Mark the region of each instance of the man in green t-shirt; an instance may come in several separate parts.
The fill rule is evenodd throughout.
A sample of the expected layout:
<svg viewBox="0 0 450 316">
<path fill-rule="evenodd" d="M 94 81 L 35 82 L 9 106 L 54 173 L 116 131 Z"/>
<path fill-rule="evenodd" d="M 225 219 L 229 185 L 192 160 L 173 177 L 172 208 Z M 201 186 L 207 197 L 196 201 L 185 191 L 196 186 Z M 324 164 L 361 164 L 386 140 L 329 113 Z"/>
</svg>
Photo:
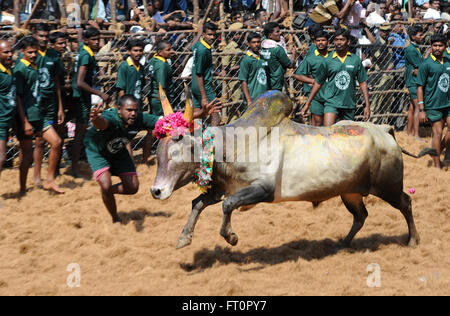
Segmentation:
<svg viewBox="0 0 450 316">
<path fill-rule="evenodd" d="M 39 45 L 37 40 L 30 36 L 21 40 L 21 53 L 23 57 L 17 62 L 14 68 L 14 74 L 16 85 L 16 93 L 17 111 L 19 120 L 17 123 L 17 136 L 20 142 L 21 153 L 20 166 L 20 193 L 22 196 L 26 194 L 26 185 L 28 172 L 29 168 L 33 162 L 33 136 L 43 137 L 52 147 L 53 152 L 51 155 L 59 155 L 57 151 L 61 143 L 60 137 L 52 138 L 52 135 L 47 133 L 43 134 L 44 124 L 44 120 L 41 114 L 40 103 L 41 96 L 40 91 L 38 67 L 36 63 Z M 58 159 L 52 159 L 52 164 L 49 164 L 49 170 L 46 182 L 42 185 L 45 190 L 51 190 L 57 193 L 64 193 L 55 182 L 55 162 Z"/>
<path fill-rule="evenodd" d="M 48 173 L 52 173 L 48 177 L 47 182 L 54 182 L 54 178 L 60 156 L 62 141 L 54 126 L 60 125 L 64 123 L 64 113 L 61 94 L 60 75 L 61 72 L 58 53 L 53 49 L 48 47 L 49 35 L 49 28 L 47 24 L 41 23 L 36 26 L 33 37 L 38 41 L 39 45 L 38 55 L 36 63 L 39 75 L 39 84 L 40 102 L 39 106 L 44 123 L 42 137 L 37 134 L 35 139 L 34 160 L 34 183 L 37 187 L 42 185 L 41 178 L 41 170 L 44 152 L 44 139 L 49 139 L 51 148 L 49 156 L 49 162 Z M 59 193 L 64 193 L 61 189 L 54 187 L 53 189 Z"/>
<path fill-rule="evenodd" d="M 83 139 L 87 129 L 89 121 L 89 115 L 91 107 L 91 94 L 98 95 L 105 103 L 110 98 L 107 94 L 93 88 L 95 78 L 97 75 L 98 71 L 94 53 L 99 50 L 100 33 L 98 29 L 90 27 L 84 33 L 85 41 L 80 46 L 75 67 L 75 74 L 73 78 L 73 91 L 74 103 L 78 104 L 76 122 L 75 140 L 74 140 L 72 156 L 72 173 L 74 177 L 80 177 L 78 163 L 80 156 Z"/>
<path fill-rule="evenodd" d="M 328 51 L 328 35 L 324 30 L 314 33 L 314 45 L 316 48 L 312 53 L 306 56 L 294 74 L 294 78 L 303 83 L 303 92 L 305 92 L 308 96 L 315 81 L 314 78 L 317 76 L 319 68 L 326 58 L 330 55 Z M 311 103 L 312 122 L 313 126 L 322 126 L 324 117 L 324 108 L 325 100 L 323 96 L 325 90 L 321 89 Z"/>
<path fill-rule="evenodd" d="M 441 169 L 440 155 L 443 149 L 450 145 L 450 132 L 448 129 L 444 139 L 442 136 L 445 123 L 450 127 L 450 100 L 449 96 L 450 76 L 450 60 L 443 55 L 446 48 L 446 37 L 441 34 L 436 34 L 431 37 L 431 55 L 423 61 L 419 68 L 417 79 L 417 92 L 419 111 L 419 119 L 421 123 L 428 121 L 432 122 L 432 148 L 436 149 L 439 155 L 433 158 L 435 167 Z"/>
<path fill-rule="evenodd" d="M 419 110 L 417 102 L 417 84 L 416 80 L 418 72 L 418 69 L 423 60 L 422 53 L 419 46 L 423 40 L 423 28 L 419 25 L 413 25 L 408 29 L 408 33 L 410 40 L 410 45 L 405 50 L 405 84 L 409 92 L 410 98 L 410 105 L 408 113 L 408 124 L 407 133 L 419 139 Z"/>
<path fill-rule="evenodd" d="M 154 115 L 142 112 L 138 110 L 138 101 L 133 95 L 125 95 L 121 97 L 118 107 L 104 111 L 102 115 L 99 114 L 100 107 L 92 108 L 90 115 L 93 126 L 87 132 L 84 142 L 88 161 L 96 179 L 100 186 L 103 201 L 114 222 L 120 222 L 114 194 L 133 195 L 137 193 L 139 188 L 139 182 L 134 162 L 125 145 L 132 140 L 140 130 L 153 130 L 159 117 Z M 119 176 L 122 182 L 112 186 L 112 176 Z"/>
<path fill-rule="evenodd" d="M 144 68 L 141 64 L 140 61 L 144 53 L 144 48 L 145 46 L 142 40 L 138 39 L 131 39 L 128 44 L 128 57 L 118 68 L 116 88 L 117 88 L 119 99 L 126 94 L 134 96 L 138 101 L 138 105 L 139 111 L 142 111 L 142 107 L 143 99 L 142 92 L 145 85 L 145 73 Z M 152 144 L 151 130 L 145 139 L 143 150 L 143 162 L 146 163 L 150 155 Z M 131 156 L 133 157 L 133 151 L 132 153 L 131 143 L 127 143 L 127 148 Z"/>
<path fill-rule="evenodd" d="M 63 55 L 66 53 L 67 41 L 68 38 L 66 33 L 56 31 L 49 35 L 49 39 L 52 48 L 57 54 L 58 71 L 57 75 L 59 80 L 60 90 L 63 106 L 67 108 L 67 94 L 66 92 L 68 88 L 65 84 L 66 74 L 69 70 L 65 68 L 63 59 Z M 66 124 L 67 118 L 64 112 L 64 107 L 63 109 L 63 117 L 58 118 L 58 124 L 53 125 L 53 127 L 56 131 L 61 139 L 60 153 L 59 157 L 59 161 L 57 164 L 55 172 L 56 176 L 60 175 L 60 169 L 61 155 L 64 143 L 64 139 L 66 134 Z"/>
<path fill-rule="evenodd" d="M 9 136 L 9 130 L 12 126 L 13 120 L 15 114 L 16 102 L 15 97 L 16 91 L 15 84 L 11 69 L 13 54 L 11 44 L 5 40 L 0 40 L 0 177 L 3 166 L 6 160 L 6 146 Z"/>
<path fill-rule="evenodd" d="M 118 69 L 116 86 L 119 99 L 126 94 L 133 95 L 138 101 L 139 108 L 142 109 L 142 91 L 145 84 L 145 80 L 144 67 L 139 63 L 143 55 L 144 45 L 143 41 L 138 39 L 131 39 L 128 44 L 128 56 L 126 60 L 122 62 Z"/>
<path fill-rule="evenodd" d="M 213 67 L 213 63 L 211 49 L 216 37 L 217 26 L 212 23 L 205 23 L 203 27 L 203 32 L 202 36 L 198 42 L 194 44 L 192 48 L 193 52 L 192 81 L 192 92 L 194 100 L 194 118 L 201 118 L 206 119 L 208 114 L 207 107 L 216 97 L 213 86 L 213 76 L 214 72 Z M 217 126 L 220 122 L 220 113 L 213 113 L 211 116 L 211 126 Z"/>
<path fill-rule="evenodd" d="M 321 65 L 318 70 L 315 78 L 315 82 L 308 100 L 300 113 L 306 117 L 312 101 L 321 88 L 325 90 L 323 96 L 325 100 L 324 115 L 324 126 L 330 126 L 336 123 L 339 118 L 347 120 L 354 120 L 356 109 L 356 83 L 358 82 L 362 92 L 365 101 L 364 114 L 364 120 L 367 121 L 370 117 L 370 105 L 367 84 L 367 73 L 359 57 L 349 52 L 350 38 L 350 34 L 347 30 L 339 29 L 335 32 L 334 43 L 336 49 Z"/>
<path fill-rule="evenodd" d="M 163 88 L 170 103 L 173 103 L 174 99 L 173 82 L 173 76 L 172 69 L 167 60 L 174 57 L 175 53 L 170 42 L 166 40 L 161 40 L 156 45 L 156 54 L 149 60 L 149 70 L 151 78 L 151 83 L 150 87 L 151 91 L 150 97 L 151 101 L 151 113 L 158 116 L 163 115 L 163 110 L 159 94 L 159 84 Z"/>
<path fill-rule="evenodd" d="M 241 61 L 238 79 L 242 82 L 242 92 L 245 106 L 244 111 L 248 108 L 246 106 L 250 104 L 268 90 L 268 79 L 266 71 L 267 63 L 265 60 L 261 59 L 260 53 L 261 45 L 261 36 L 256 33 L 252 32 L 248 34 L 247 39 L 249 49 L 244 57 Z"/>
<path fill-rule="evenodd" d="M 294 46 L 292 52 L 292 61 L 288 56 L 285 43 L 281 36 L 281 31 L 277 22 L 270 22 L 264 25 L 264 34 L 266 38 L 262 43 L 261 57 L 268 63 L 268 75 L 270 79 L 269 89 L 282 91 L 284 86 L 285 78 L 284 78 L 287 68 L 291 68 L 295 67 L 297 57 L 297 53 Z"/>
</svg>

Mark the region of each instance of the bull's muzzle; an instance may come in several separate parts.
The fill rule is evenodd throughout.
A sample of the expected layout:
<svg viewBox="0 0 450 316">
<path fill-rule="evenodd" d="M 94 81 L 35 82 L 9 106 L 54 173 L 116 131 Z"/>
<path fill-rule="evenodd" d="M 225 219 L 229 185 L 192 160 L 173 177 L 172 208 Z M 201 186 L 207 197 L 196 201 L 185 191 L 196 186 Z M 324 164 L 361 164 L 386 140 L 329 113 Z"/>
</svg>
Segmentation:
<svg viewBox="0 0 450 316">
<path fill-rule="evenodd" d="M 162 198 L 161 197 L 161 193 L 162 193 L 160 188 L 154 187 L 152 186 L 150 189 L 151 193 L 153 197 L 153 198 L 158 199 Z"/>
</svg>

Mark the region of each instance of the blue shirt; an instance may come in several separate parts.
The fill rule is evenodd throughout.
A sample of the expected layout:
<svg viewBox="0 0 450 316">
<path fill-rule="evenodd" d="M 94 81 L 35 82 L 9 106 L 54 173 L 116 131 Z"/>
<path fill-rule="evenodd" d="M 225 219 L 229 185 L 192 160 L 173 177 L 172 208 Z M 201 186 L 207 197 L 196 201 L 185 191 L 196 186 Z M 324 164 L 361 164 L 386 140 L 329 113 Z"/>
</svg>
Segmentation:
<svg viewBox="0 0 450 316">
<path fill-rule="evenodd" d="M 152 20 L 153 18 L 156 22 L 157 23 L 163 24 L 166 23 L 163 18 L 160 12 L 158 11 L 152 16 Z"/>
<path fill-rule="evenodd" d="M 397 47 L 393 48 L 394 54 L 394 61 L 395 69 L 399 69 L 405 66 L 405 63 L 404 52 L 407 40 L 407 36 L 408 35 L 404 34 L 391 33 L 389 36 L 388 40 L 394 39 L 394 40 L 391 45 Z M 399 48 L 399 47 L 403 47 L 404 48 Z"/>
</svg>

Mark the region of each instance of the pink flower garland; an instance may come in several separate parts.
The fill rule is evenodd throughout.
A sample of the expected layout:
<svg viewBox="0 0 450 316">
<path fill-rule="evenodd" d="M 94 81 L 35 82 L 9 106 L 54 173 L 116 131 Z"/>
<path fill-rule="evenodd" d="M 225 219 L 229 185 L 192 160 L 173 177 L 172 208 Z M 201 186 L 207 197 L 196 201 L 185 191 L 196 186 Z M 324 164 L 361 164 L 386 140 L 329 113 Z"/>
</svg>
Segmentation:
<svg viewBox="0 0 450 316">
<path fill-rule="evenodd" d="M 182 135 L 186 134 L 189 130 L 189 123 L 185 120 L 183 112 L 176 112 L 162 118 L 158 120 L 155 126 L 155 134 L 158 139 L 163 138 L 167 136 Z"/>
</svg>

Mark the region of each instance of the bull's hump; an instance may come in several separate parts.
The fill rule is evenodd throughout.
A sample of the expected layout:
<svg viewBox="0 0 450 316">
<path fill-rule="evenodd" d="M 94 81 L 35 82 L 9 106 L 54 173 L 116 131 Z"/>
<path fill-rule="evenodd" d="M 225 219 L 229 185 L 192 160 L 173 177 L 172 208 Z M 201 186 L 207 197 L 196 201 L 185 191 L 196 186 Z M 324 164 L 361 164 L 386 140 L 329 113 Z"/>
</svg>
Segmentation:
<svg viewBox="0 0 450 316">
<path fill-rule="evenodd" d="M 283 120 L 288 118 L 293 109 L 293 104 L 288 96 L 279 91 L 269 91 L 265 93 L 251 104 L 249 106 L 246 112 L 240 118 L 229 126 L 247 126 L 270 127 L 279 125 Z"/>
</svg>

